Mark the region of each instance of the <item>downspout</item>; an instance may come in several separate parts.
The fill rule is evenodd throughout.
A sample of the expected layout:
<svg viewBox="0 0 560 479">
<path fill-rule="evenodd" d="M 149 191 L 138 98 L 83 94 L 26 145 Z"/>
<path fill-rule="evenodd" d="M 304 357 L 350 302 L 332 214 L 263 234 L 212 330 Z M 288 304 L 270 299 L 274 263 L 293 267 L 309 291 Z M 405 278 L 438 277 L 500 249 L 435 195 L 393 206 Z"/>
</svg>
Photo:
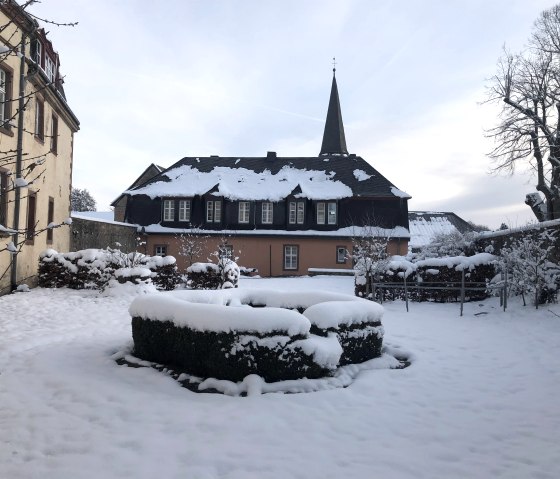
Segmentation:
<svg viewBox="0 0 560 479">
<path fill-rule="evenodd" d="M 16 169 L 16 179 L 22 176 L 23 133 L 24 113 L 25 103 L 24 99 L 25 91 L 25 51 L 26 35 L 22 33 L 20 49 L 20 63 L 19 86 L 18 111 L 17 138 Z M 17 248 L 19 240 L 19 223 L 21 196 L 20 188 L 16 186 L 15 191 L 14 212 L 13 225 L 12 229 L 16 231 L 13 237 L 13 241 Z M 17 287 L 17 253 L 12 255 L 11 268 L 11 290 L 14 291 Z"/>
</svg>

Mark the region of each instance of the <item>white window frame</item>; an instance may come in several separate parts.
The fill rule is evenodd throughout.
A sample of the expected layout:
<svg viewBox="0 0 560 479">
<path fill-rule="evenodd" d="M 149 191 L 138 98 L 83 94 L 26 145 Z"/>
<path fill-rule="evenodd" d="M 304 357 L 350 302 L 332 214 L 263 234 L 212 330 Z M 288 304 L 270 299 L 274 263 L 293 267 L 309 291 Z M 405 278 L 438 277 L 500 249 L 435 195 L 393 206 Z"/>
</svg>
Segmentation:
<svg viewBox="0 0 560 479">
<path fill-rule="evenodd" d="M 219 253 L 219 257 L 220 259 L 224 258 L 233 260 L 233 245 L 227 244 L 223 245 L 220 245 L 218 249 Z"/>
<path fill-rule="evenodd" d="M 221 220 L 221 201 L 217 200 L 208 200 L 206 203 L 206 223 L 219 223 Z"/>
<path fill-rule="evenodd" d="M 261 219 L 262 224 L 272 224 L 273 222 L 273 206 L 272 202 L 263 202 L 262 204 Z"/>
<path fill-rule="evenodd" d="M 283 262 L 284 266 L 284 270 L 298 270 L 299 254 L 299 245 L 284 245 L 284 260 Z"/>
<path fill-rule="evenodd" d="M 176 201 L 167 199 L 163 201 L 163 216 L 162 214 L 163 221 L 168 222 L 174 221 L 175 209 L 175 202 Z"/>
<path fill-rule="evenodd" d="M 327 221 L 329 225 L 333 225 L 337 224 L 337 203 L 335 202 L 330 202 L 328 203 L 327 216 Z"/>
<path fill-rule="evenodd" d="M 323 202 L 318 202 L 316 205 L 317 210 L 316 213 L 316 220 L 317 224 L 325 224 L 325 203 Z"/>
<path fill-rule="evenodd" d="M 155 245 L 154 250 L 154 255 L 157 256 L 161 256 L 163 257 L 167 255 L 167 245 Z"/>
<path fill-rule="evenodd" d="M 6 109 L 6 92 L 7 94 L 6 88 L 7 76 L 4 70 L 0 68 L 0 121 L 2 125 L 6 119 L 6 113 L 5 115 Z"/>
<path fill-rule="evenodd" d="M 56 65 L 49 55 L 45 55 L 45 72 L 50 82 L 54 82 L 56 77 Z"/>
<path fill-rule="evenodd" d="M 296 202 L 290 202 L 289 205 L 289 224 L 296 224 Z"/>
<path fill-rule="evenodd" d="M 215 200 L 214 203 L 214 221 L 215 223 L 219 223 L 221 220 L 221 210 L 222 202 L 218 200 Z"/>
<path fill-rule="evenodd" d="M 38 65 L 42 68 L 41 64 L 42 60 L 42 44 L 41 42 L 37 40 L 36 45 L 36 61 Z"/>
<path fill-rule="evenodd" d="M 305 220 L 305 204 L 303 201 L 299 201 L 298 203 L 297 201 L 297 224 L 303 224 Z"/>
<path fill-rule="evenodd" d="M 179 200 L 179 221 L 182 222 L 189 222 L 191 217 L 191 200 Z"/>
<path fill-rule="evenodd" d="M 240 201 L 238 205 L 238 222 L 243 224 L 247 224 L 249 223 L 250 215 L 250 202 L 244 201 Z"/>
<path fill-rule="evenodd" d="M 336 261 L 339 265 L 340 264 L 346 263 L 346 261 L 348 257 L 348 252 L 346 247 L 342 246 L 337 246 L 336 253 Z"/>
</svg>

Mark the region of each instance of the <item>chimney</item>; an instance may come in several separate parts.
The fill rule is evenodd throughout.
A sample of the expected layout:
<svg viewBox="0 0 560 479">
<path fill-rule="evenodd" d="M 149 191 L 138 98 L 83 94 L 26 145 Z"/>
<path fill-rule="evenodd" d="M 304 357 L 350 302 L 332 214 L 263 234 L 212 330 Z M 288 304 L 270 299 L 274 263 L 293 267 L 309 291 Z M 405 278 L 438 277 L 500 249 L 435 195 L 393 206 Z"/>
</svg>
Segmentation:
<svg viewBox="0 0 560 479">
<path fill-rule="evenodd" d="M 276 152 L 268 151 L 267 154 L 267 159 L 273 159 L 277 157 L 277 156 Z"/>
</svg>

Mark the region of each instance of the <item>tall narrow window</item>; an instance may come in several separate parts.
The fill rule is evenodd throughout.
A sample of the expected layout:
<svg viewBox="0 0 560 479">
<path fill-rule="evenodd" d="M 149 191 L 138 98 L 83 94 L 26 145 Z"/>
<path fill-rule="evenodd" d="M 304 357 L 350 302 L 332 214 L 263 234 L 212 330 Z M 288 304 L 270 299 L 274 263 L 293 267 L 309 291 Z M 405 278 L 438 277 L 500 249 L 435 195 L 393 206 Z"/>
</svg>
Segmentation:
<svg viewBox="0 0 560 479">
<path fill-rule="evenodd" d="M 7 227 L 7 206 L 8 202 L 7 200 L 8 178 L 8 174 L 5 172 L 0 170 L 0 225 Z"/>
<path fill-rule="evenodd" d="M 289 224 L 295 224 L 296 222 L 296 202 L 290 202 L 289 205 Z"/>
<path fill-rule="evenodd" d="M 284 270 L 298 270 L 298 259 L 299 247 L 296 245 L 284 245 Z"/>
<path fill-rule="evenodd" d="M 44 141 L 44 102 L 37 98 L 35 105 L 36 106 L 35 111 L 35 136 L 42 141 Z"/>
<path fill-rule="evenodd" d="M 317 218 L 316 220 L 317 224 L 325 224 L 325 204 L 324 202 L 320 202 L 316 204 L 317 210 Z"/>
<path fill-rule="evenodd" d="M 35 43 L 35 51 L 34 60 L 38 65 L 42 67 L 42 46 L 41 42 L 37 40 Z"/>
<path fill-rule="evenodd" d="M 297 203 L 297 223 L 299 224 L 303 224 L 304 222 L 304 212 L 305 214 L 304 206 L 305 208 L 304 202 L 301 202 L 301 201 Z"/>
<path fill-rule="evenodd" d="M 206 220 L 208 223 L 212 222 L 219 223 L 221 220 L 221 201 L 214 201 L 210 200 L 206 202 Z"/>
<path fill-rule="evenodd" d="M 12 77 L 11 73 L 4 69 L 0 68 L 0 127 L 7 129 L 11 128 L 10 127 L 11 113 L 11 108 L 10 108 Z"/>
<path fill-rule="evenodd" d="M 191 213 L 191 201 L 189 200 L 180 200 L 179 203 L 179 221 L 183 222 L 187 222 L 190 221 Z"/>
<path fill-rule="evenodd" d="M 263 202 L 262 205 L 262 213 L 261 222 L 264 224 L 272 224 L 273 222 L 273 204 L 270 202 Z"/>
<path fill-rule="evenodd" d="M 28 192 L 28 207 L 27 216 L 26 239 L 29 241 L 33 241 L 35 236 L 36 216 L 36 197 L 35 193 Z"/>
<path fill-rule="evenodd" d="M 342 263 L 346 263 L 346 261 L 348 257 L 348 253 L 346 247 L 342 246 L 337 246 L 336 253 L 336 262 L 340 264 Z"/>
<path fill-rule="evenodd" d="M 47 55 L 46 54 L 45 63 L 45 72 L 49 80 L 49 81 L 54 83 L 56 76 L 56 69 L 54 61 Z"/>
<path fill-rule="evenodd" d="M 51 130 L 50 147 L 50 151 L 55 154 L 57 154 L 58 136 L 58 120 L 57 116 L 53 115 L 52 114 L 51 121 Z"/>
<path fill-rule="evenodd" d="M 221 201 L 214 201 L 214 222 L 217 223 L 221 221 Z"/>
<path fill-rule="evenodd" d="M 175 211 L 175 204 L 174 200 L 164 200 L 163 205 L 163 221 L 174 221 Z"/>
<path fill-rule="evenodd" d="M 54 222 L 54 198 L 50 197 L 49 198 L 48 208 L 47 227 L 47 242 L 52 243 L 53 239 L 53 232 L 54 230 L 52 226 L 53 226 Z"/>
<path fill-rule="evenodd" d="M 239 203 L 238 218 L 238 222 L 241 223 L 249 223 L 250 213 L 250 204 L 249 202 L 241 201 Z"/>
<path fill-rule="evenodd" d="M 333 225 L 337 223 L 337 206 L 336 202 L 329 202 L 328 205 L 328 223 L 329 225 Z"/>
</svg>

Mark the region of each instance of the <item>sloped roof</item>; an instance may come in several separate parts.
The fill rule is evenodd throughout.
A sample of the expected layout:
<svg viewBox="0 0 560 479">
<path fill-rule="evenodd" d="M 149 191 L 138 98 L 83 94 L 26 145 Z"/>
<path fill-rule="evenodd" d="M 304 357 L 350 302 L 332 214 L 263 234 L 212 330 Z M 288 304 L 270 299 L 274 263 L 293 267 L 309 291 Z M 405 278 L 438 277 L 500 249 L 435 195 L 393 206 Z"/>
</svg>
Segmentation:
<svg viewBox="0 0 560 479">
<path fill-rule="evenodd" d="M 312 199 L 334 199 L 355 196 L 361 197 L 410 198 L 407 194 L 401 191 L 361 157 L 354 155 L 345 156 L 333 155 L 325 155 L 318 157 L 278 157 L 270 152 L 266 157 L 186 157 L 143 184 L 129 189 L 124 194 L 137 195 L 147 195 L 153 198 L 169 196 L 192 196 L 206 194 L 217 185 L 217 189 L 213 194 L 234 200 L 239 199 L 277 201 L 289 195 L 297 188 L 302 190 L 296 196 Z"/>
<path fill-rule="evenodd" d="M 411 239 L 409 243 L 409 247 L 414 248 L 419 248 L 427 245 L 432 241 L 435 236 L 442 234 L 449 234 L 457 231 L 463 233 L 470 231 L 474 231 L 474 229 L 469 223 L 458 216 L 454 213 L 450 212 L 411 211 L 410 211 L 408 215 L 409 217 L 409 228 Z"/>
</svg>

